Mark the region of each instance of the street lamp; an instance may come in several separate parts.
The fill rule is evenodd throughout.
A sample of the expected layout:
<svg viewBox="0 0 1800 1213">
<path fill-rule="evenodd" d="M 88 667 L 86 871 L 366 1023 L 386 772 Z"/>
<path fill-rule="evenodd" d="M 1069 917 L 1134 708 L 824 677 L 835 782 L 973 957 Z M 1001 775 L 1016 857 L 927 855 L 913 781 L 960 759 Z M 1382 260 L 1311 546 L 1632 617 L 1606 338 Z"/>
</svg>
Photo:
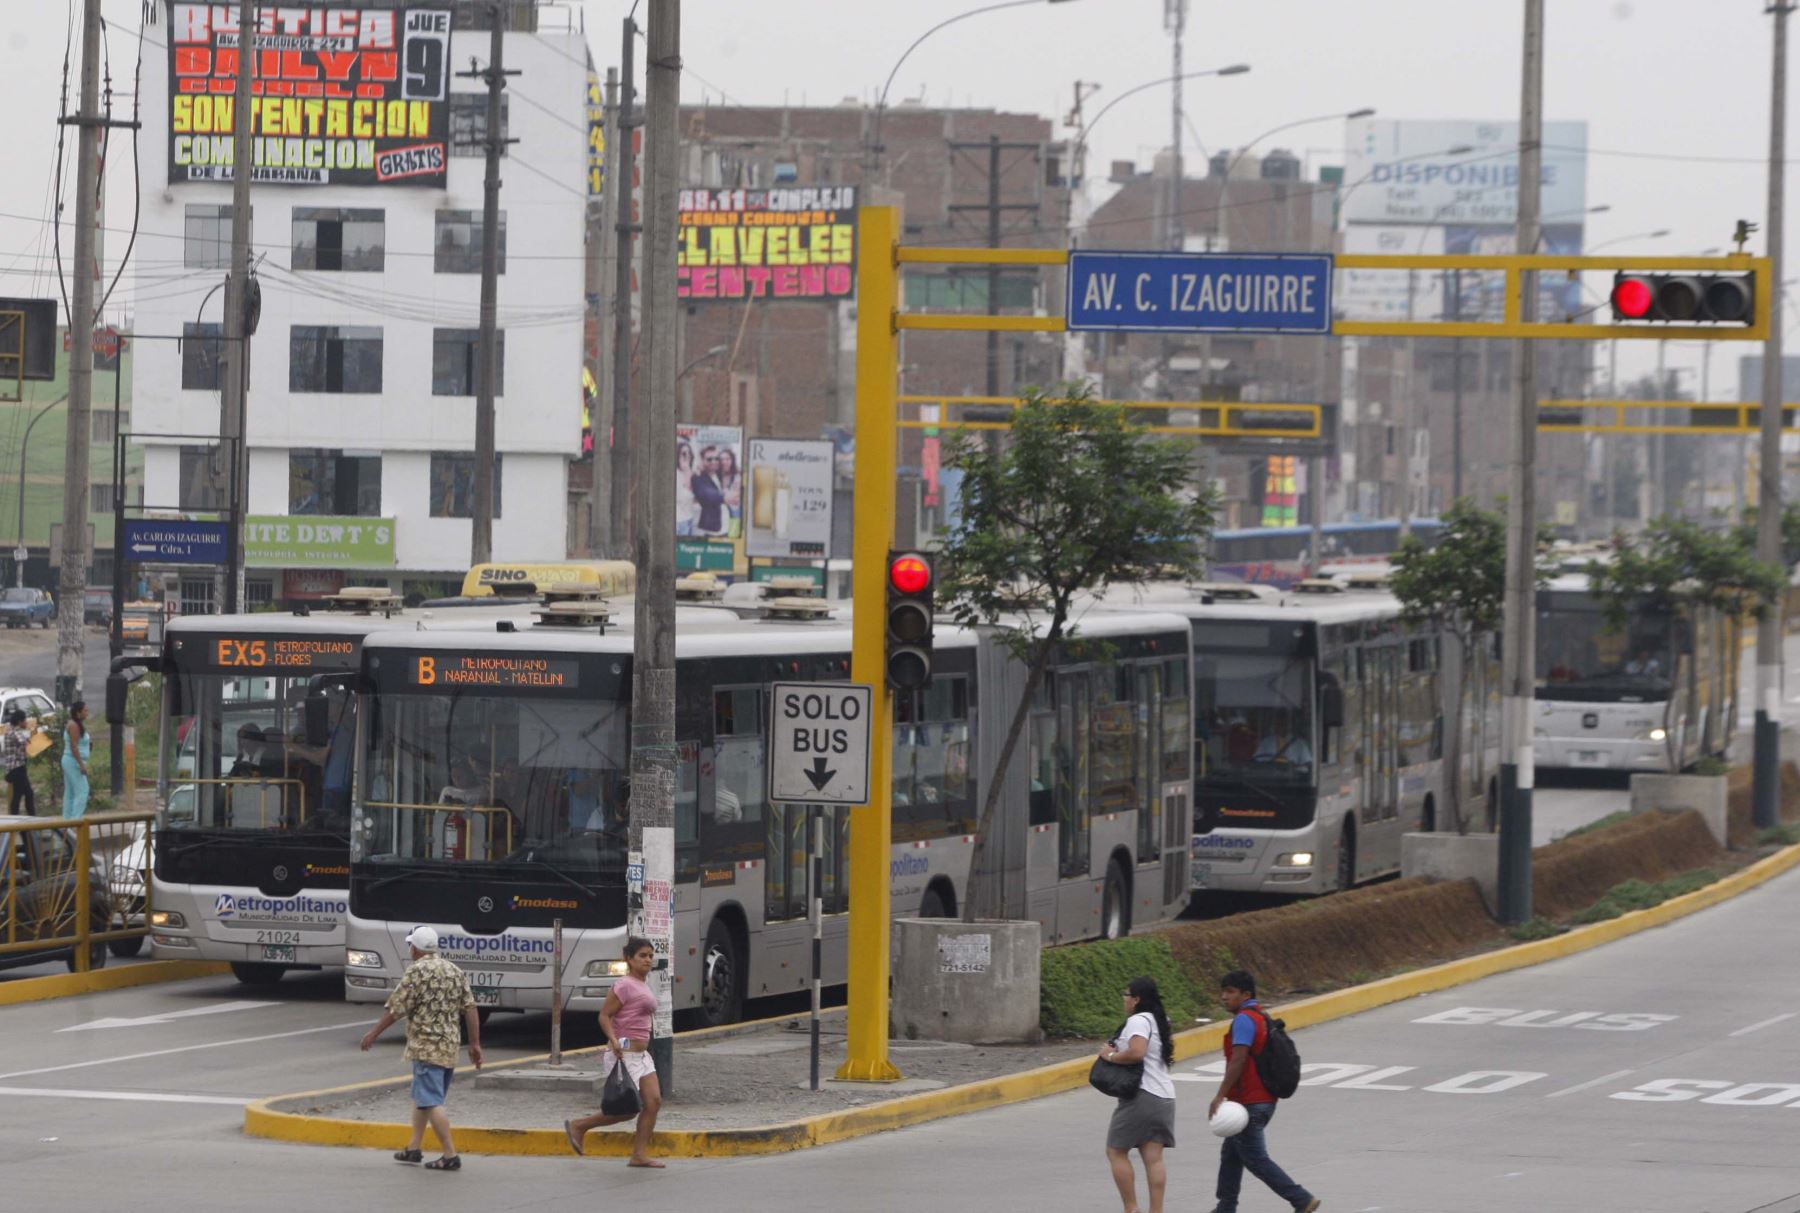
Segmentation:
<svg viewBox="0 0 1800 1213">
<path fill-rule="evenodd" d="M 1163 77 L 1142 83 L 1129 89 L 1115 97 L 1082 127 L 1077 139 L 1071 164 L 1080 165 L 1092 130 L 1116 105 L 1132 96 L 1147 90 L 1185 80 L 1214 76 L 1232 76 L 1248 73 L 1251 69 L 1249 64 L 1234 64 L 1219 68 L 1202 70 Z"/>
<path fill-rule="evenodd" d="M 26 551 L 24 524 L 25 514 L 25 494 L 27 467 L 27 456 L 30 434 L 38 420 L 67 399 L 66 394 L 38 411 L 29 421 L 21 441 L 18 498 L 17 535 L 15 555 L 15 585 L 22 588 L 25 560 L 19 553 Z"/>
<path fill-rule="evenodd" d="M 719 344 L 711 347 L 702 354 L 687 364 L 678 374 L 676 378 L 678 382 L 706 362 L 728 351 L 730 347 L 726 344 Z"/>
<path fill-rule="evenodd" d="M 931 27 L 914 40 L 896 61 L 887 78 L 879 95 L 866 154 L 867 167 L 872 171 L 876 156 L 881 152 L 880 129 L 889 91 L 900 68 L 915 50 L 936 32 L 961 21 L 986 13 L 1029 5 L 1070 3 L 1074 0 L 1003 0 L 1003 2 L 985 5 L 952 16 Z"/>
</svg>

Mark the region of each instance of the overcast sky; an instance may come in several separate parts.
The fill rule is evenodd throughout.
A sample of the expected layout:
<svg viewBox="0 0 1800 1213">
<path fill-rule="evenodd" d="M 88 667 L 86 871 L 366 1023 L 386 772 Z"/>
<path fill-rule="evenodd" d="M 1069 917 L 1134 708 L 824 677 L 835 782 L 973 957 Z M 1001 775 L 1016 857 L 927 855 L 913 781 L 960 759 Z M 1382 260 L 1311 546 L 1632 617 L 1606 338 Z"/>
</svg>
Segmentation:
<svg viewBox="0 0 1800 1213">
<path fill-rule="evenodd" d="M 1545 117 L 1589 122 L 1588 201 L 1612 209 L 1589 218 L 1588 245 L 1663 227 L 1673 233 L 1663 240 L 1613 246 L 1619 252 L 1692 252 L 1726 243 L 1739 216 L 1761 221 L 1765 209 L 1770 25 L 1762 0 L 1563 0 L 1548 4 Z M 1373 106 L 1383 118 L 1517 119 L 1522 0 L 1191 0 L 1186 41 L 1187 70 L 1248 62 L 1249 75 L 1188 82 L 1189 154 L 1237 145 L 1292 120 Z M 935 34 L 915 51 L 895 80 L 889 103 L 922 95 L 926 104 L 993 107 L 1061 118 L 1069 109 L 1075 80 L 1101 83 L 1091 107 L 1170 72 L 1170 41 L 1163 27 L 1164 0 L 1066 0 L 978 15 Z M 860 0 L 685 0 L 683 17 L 684 97 L 749 104 L 835 104 L 847 98 L 872 99 L 906 47 L 934 23 L 979 5 L 973 0 L 915 0 L 903 5 Z M 9 0 L 6 10 L 0 112 L 10 116 L 5 173 L 0 176 L 0 278 L 6 294 L 51 294 L 47 215 L 67 14 L 80 0 Z M 1169 94 L 1159 87 L 1122 102 L 1094 132 L 1092 169 L 1126 157 L 1144 163 L 1169 141 Z M 576 6 L 601 69 L 617 60 L 619 25 L 632 0 L 585 0 Z M 126 91 L 141 7 L 139 0 L 104 0 L 116 85 Z M 1330 120 L 1285 133 L 1258 148 L 1286 146 L 1318 163 L 1341 163 L 1344 123 Z M 109 226 L 129 226 L 129 170 L 113 173 Z M 1713 397 L 1735 396 L 1735 359 L 1722 349 L 1714 360 Z M 1651 346 L 1636 342 L 1621 368 L 1647 365 Z M 1698 365 L 1697 349 L 1671 350 L 1670 364 Z M 157 166 L 164 152 L 145 148 L 145 164 Z M 107 253 L 116 258 L 124 241 L 108 236 Z M 1800 155 L 1800 130 L 1793 130 L 1789 155 Z"/>
</svg>

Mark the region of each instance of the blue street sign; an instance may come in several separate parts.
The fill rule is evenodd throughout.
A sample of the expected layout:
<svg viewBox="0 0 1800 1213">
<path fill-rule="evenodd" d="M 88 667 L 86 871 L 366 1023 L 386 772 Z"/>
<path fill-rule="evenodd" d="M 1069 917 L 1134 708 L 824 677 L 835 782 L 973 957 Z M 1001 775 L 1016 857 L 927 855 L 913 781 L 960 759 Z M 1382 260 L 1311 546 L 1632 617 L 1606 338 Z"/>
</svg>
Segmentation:
<svg viewBox="0 0 1800 1213">
<path fill-rule="evenodd" d="M 228 532 L 226 523 L 217 522 L 135 519 L 125 521 L 124 550 L 126 559 L 141 563 L 220 564 L 225 563 Z"/>
<path fill-rule="evenodd" d="M 1117 330 L 1194 332 L 1330 333 L 1332 320 L 1331 299 L 1333 260 L 1329 254 L 1206 254 L 1079 251 L 1069 253 L 1066 318 L 1068 330 Z"/>
</svg>

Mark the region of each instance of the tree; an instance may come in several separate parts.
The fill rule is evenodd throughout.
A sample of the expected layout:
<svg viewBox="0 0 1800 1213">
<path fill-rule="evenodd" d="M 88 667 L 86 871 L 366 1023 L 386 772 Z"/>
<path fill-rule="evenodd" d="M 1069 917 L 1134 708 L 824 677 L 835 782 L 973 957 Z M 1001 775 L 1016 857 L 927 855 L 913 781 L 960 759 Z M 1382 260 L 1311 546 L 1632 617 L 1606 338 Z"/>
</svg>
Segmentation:
<svg viewBox="0 0 1800 1213">
<path fill-rule="evenodd" d="M 1086 386 L 1070 384 L 1055 397 L 1034 389 L 1024 394 L 1005 440 L 990 450 L 968 431 L 954 431 L 947 444 L 944 463 L 963 472 L 960 516 L 937 558 L 938 587 L 942 609 L 964 627 L 988 630 L 1028 668 L 1027 681 L 990 777 L 978 820 L 963 920 L 996 916 L 999 884 L 986 861 L 1003 774 L 1008 768 L 1052 654 L 1078 630 L 1070 618 L 1079 595 L 1118 583 L 1198 576 L 1215 513 L 1212 495 L 1192 491 L 1189 444 L 1150 436 L 1119 407 L 1097 402 Z"/>
<path fill-rule="evenodd" d="M 1737 684 L 1742 618 L 1746 614 L 1759 618 L 1778 601 L 1788 581 L 1785 568 L 1756 559 L 1753 528 L 1711 531 L 1683 518 L 1654 519 L 1638 537 L 1616 536 L 1613 559 L 1589 565 L 1590 593 L 1601 603 L 1608 627 L 1622 630 L 1634 613 L 1661 613 L 1714 628 L 1713 642 L 1728 658 L 1716 664 L 1715 685 L 1708 690 L 1715 702 L 1725 702 Z M 1664 742 L 1672 768 L 1677 763 L 1681 741 L 1672 725 L 1677 698 L 1670 694 L 1664 714 Z M 1695 663 L 1687 662 L 1690 698 L 1697 688 Z M 1723 726 L 1727 739 L 1734 723 L 1728 720 Z"/>
<path fill-rule="evenodd" d="M 1471 498 L 1460 498 L 1442 514 L 1443 527 L 1437 544 L 1429 548 L 1414 535 L 1408 534 L 1393 557 L 1392 592 L 1402 605 L 1404 620 L 1410 624 L 1430 624 L 1457 638 L 1460 656 L 1453 689 L 1456 716 L 1449 732 L 1446 760 L 1451 815 L 1458 833 L 1467 833 L 1461 773 L 1467 681 L 1483 638 L 1498 633 L 1502 625 L 1506 562 L 1506 523 L 1503 513 L 1481 509 Z M 1549 527 L 1538 528 L 1537 581 L 1542 586 L 1551 572 L 1546 562 L 1552 536 Z"/>
</svg>

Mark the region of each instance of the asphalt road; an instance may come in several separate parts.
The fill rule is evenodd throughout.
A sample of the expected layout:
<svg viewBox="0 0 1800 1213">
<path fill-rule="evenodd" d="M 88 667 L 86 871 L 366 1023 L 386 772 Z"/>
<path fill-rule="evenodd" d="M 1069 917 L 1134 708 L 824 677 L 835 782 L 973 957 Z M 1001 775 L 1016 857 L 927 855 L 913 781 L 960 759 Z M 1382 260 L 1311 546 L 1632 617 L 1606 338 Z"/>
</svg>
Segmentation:
<svg viewBox="0 0 1800 1213">
<path fill-rule="evenodd" d="M 1602 1210 L 1606 1213 L 1795 1213 L 1800 1210 L 1800 1157 L 1791 1146 L 1800 1116 L 1800 996 L 1789 925 L 1800 912 L 1800 872 L 1727 904 L 1593 952 L 1311 1029 L 1299 1035 L 1309 1083 L 1274 1122 L 1274 1153 L 1336 1213 L 1506 1213 Z M 556 1208 L 615 1196 L 687 1207 L 779 1212 L 844 1205 L 866 1210 L 1032 1208 L 1046 1212 L 1116 1208 L 1100 1150 L 1108 1106 L 1089 1090 L 773 1159 L 677 1160 L 661 1175 L 629 1171 L 612 1160 L 471 1158 L 459 1176 L 429 1175 L 395 1165 L 379 1152 L 282 1145 L 241 1137 L 241 1105 L 249 1098 L 400 1074 L 398 1036 L 363 1056 L 354 1045 L 373 1013 L 338 1002 L 336 975 L 323 974 L 252 992 L 223 977 L 7 1009 L 0 1039 L 0 1148 L 9 1208 L 298 1209 L 428 1202 L 441 1211 Z M 1215 1065 L 1183 1064 L 1170 1209 L 1209 1208 L 1215 1152 L 1203 1118 Z M 497 1017 L 483 1035 L 496 1058 L 539 1051 L 542 1019 Z M 1245 1213 L 1280 1207 L 1267 1192 L 1246 1188 Z"/>
<path fill-rule="evenodd" d="M 57 668 L 57 630 L 53 627 L 48 629 L 0 629 L 0 685 L 34 687 L 54 696 Z M 97 627 L 84 627 L 83 634 L 85 644 L 83 665 L 84 693 L 89 700 L 97 704 L 104 698 L 104 686 L 110 663 L 107 634 Z"/>
</svg>

